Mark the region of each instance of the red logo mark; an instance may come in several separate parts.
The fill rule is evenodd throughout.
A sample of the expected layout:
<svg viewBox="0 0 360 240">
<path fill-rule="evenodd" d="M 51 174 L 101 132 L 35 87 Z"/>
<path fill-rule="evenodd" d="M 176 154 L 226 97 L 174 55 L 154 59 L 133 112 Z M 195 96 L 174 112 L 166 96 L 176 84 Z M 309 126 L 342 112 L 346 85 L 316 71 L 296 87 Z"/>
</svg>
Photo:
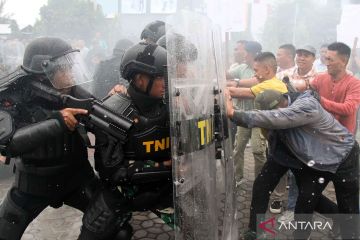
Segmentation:
<svg viewBox="0 0 360 240">
<path fill-rule="evenodd" d="M 274 238 L 275 235 L 277 233 L 273 230 L 272 230 L 275 226 L 275 217 L 274 217 L 270 218 L 270 219 L 260 223 L 259 225 L 259 229 L 260 228 L 266 232 L 270 233 Z M 269 224 L 271 224 L 271 228 L 267 228 L 269 227 L 265 226 Z"/>
</svg>

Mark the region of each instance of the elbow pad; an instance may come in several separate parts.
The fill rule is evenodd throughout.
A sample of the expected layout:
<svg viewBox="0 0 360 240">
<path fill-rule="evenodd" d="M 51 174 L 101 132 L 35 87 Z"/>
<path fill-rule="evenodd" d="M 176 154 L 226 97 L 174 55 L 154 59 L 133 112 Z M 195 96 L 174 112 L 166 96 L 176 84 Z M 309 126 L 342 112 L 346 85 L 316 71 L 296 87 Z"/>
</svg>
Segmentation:
<svg viewBox="0 0 360 240">
<path fill-rule="evenodd" d="M 46 142 L 50 139 L 58 136 L 64 132 L 64 129 L 62 125 L 58 120 L 54 119 L 50 119 L 39 123 L 34 124 L 18 129 L 13 136 L 8 146 L 7 150 L 8 154 L 12 157 L 20 155 L 31 151 L 35 149 Z"/>
</svg>

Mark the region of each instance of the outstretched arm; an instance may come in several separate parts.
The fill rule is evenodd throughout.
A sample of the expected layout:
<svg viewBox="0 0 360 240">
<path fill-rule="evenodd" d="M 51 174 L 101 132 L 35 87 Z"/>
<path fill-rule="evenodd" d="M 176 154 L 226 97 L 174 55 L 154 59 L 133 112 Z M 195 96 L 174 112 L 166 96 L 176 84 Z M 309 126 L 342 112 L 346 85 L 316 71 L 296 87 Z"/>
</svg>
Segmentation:
<svg viewBox="0 0 360 240">
<path fill-rule="evenodd" d="M 229 87 L 227 88 L 231 97 L 236 98 L 243 98 L 247 99 L 252 98 L 252 99 L 256 97 L 255 96 L 251 90 L 250 88 L 243 88 L 233 87 Z"/>
<path fill-rule="evenodd" d="M 350 89 L 347 90 L 346 96 L 344 102 L 340 103 L 332 101 L 324 97 L 321 97 L 321 103 L 324 108 L 331 113 L 334 114 L 342 116 L 349 116 L 355 114 L 360 103 L 360 81 L 356 82 L 354 82 Z"/>
</svg>

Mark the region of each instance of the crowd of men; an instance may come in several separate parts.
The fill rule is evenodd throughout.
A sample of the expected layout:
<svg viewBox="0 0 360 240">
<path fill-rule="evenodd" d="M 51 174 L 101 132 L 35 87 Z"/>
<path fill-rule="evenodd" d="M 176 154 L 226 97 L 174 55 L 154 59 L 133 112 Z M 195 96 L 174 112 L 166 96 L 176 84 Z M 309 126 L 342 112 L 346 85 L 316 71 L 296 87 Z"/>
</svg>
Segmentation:
<svg viewBox="0 0 360 240">
<path fill-rule="evenodd" d="M 252 129 L 251 142 L 255 163 L 255 173 L 256 179 L 253 186 L 249 230 L 243 234 L 244 239 L 256 239 L 256 216 L 266 213 L 271 193 L 273 199 L 269 208 L 270 212 L 277 214 L 282 212 L 286 186 L 289 185 L 289 191 L 286 210 L 282 216 L 278 218 L 278 222 L 290 222 L 294 220 L 300 220 L 297 214 L 312 214 L 314 210 L 324 214 L 359 214 L 359 192 L 358 145 L 354 137 L 357 126 L 356 120 L 360 103 L 360 82 L 347 67 L 350 59 L 354 58 L 349 47 L 345 43 L 337 42 L 322 45 L 320 49 L 320 58 L 316 60 L 316 49 L 308 44 L 297 48 L 291 44 L 281 45 L 275 55 L 269 52 L 260 53 L 261 44 L 251 41 L 239 41 L 234 53 L 236 62 L 228 71 L 228 115 L 238 125 L 233 155 L 236 167 L 236 179 L 238 186 L 243 182 L 244 159 L 244 151 Z M 334 183 L 336 193 L 337 205 L 321 194 L 329 181 Z M 309 231 L 294 231 L 294 237 L 302 239 L 309 237 Z M 353 222 L 343 221 L 341 234 L 345 234 L 344 226 L 357 226 L 357 219 Z M 259 134 L 267 139 L 267 153 L 260 148 L 263 144 Z M 358 238 L 358 232 L 354 230 L 349 237 Z M 253 76 L 245 73 L 249 70 L 253 71 Z M 248 99 L 255 99 L 252 106 Z M 264 131 L 258 131 L 256 127 L 261 127 Z"/>
<path fill-rule="evenodd" d="M 90 53 L 81 40 L 72 45 L 62 39 L 46 37 L 36 39 L 27 44 L 21 66 L 10 75 L 0 80 L 0 127 L 10 130 L 0 135 L 0 148 L 3 161 L 16 157 L 15 182 L 0 206 L 0 240 L 20 239 L 27 226 L 46 206 L 59 207 L 66 204 L 84 212 L 83 223 L 79 239 L 132 239 L 132 228 L 129 223 L 132 211 L 149 209 L 155 211 L 172 205 L 172 187 L 170 147 L 155 152 L 149 151 L 143 143 L 147 138 L 166 139 L 170 136 L 168 107 L 164 101 L 167 58 L 164 22 L 156 21 L 146 26 L 141 35 L 141 42 L 135 44 L 125 38 L 116 42 L 111 59 L 99 61 L 104 44 L 98 39 L 93 58 L 86 62 Z M 319 50 L 320 56 L 317 60 L 317 50 L 309 45 L 298 47 L 288 44 L 280 45 L 276 54 L 262 51 L 262 45 L 255 41 L 238 41 L 234 53 L 235 62 L 226 73 L 227 85 L 225 92 L 228 117 L 237 125 L 233 152 L 236 192 L 244 181 L 244 155 L 246 146 L 250 140 L 254 162 L 256 179 L 253 187 L 249 228 L 243 235 L 243 239 L 257 239 L 257 216 L 266 213 L 271 195 L 270 212 L 278 214 L 283 211 L 287 185 L 289 189 L 286 210 L 278 221 L 310 220 L 300 214 L 311 214 L 315 211 L 325 214 L 359 214 L 359 148 L 354 136 L 357 129 L 357 113 L 360 102 L 360 82 L 355 76 L 354 69 L 347 68 L 350 59 L 356 66 L 357 58 L 346 44 L 339 42 L 322 45 Z M 125 137 L 120 141 L 106 131 L 99 121 L 87 118 L 94 108 L 74 108 L 65 104 L 69 96 L 80 99 L 97 98 L 108 109 L 122 116 L 122 127 L 126 128 Z M 89 142 L 86 136 L 87 131 L 94 133 L 96 139 L 95 150 L 95 173 L 88 160 L 87 149 Z M 355 238 L 359 236 L 356 227 L 349 232 L 345 227 L 357 224 L 357 217 L 348 217 L 340 224 L 341 234 L 347 234 Z M 332 202 L 321 193 L 331 180 L 334 184 L 338 203 Z M 298 230 L 293 233 L 295 238 L 308 238 L 311 232 Z M 196 59 L 196 50 L 183 59 L 182 64 Z M 83 70 L 86 65 L 95 72 Z M 62 101 L 53 101 L 54 97 L 60 97 Z M 92 75 L 95 83 L 89 83 Z"/>
</svg>

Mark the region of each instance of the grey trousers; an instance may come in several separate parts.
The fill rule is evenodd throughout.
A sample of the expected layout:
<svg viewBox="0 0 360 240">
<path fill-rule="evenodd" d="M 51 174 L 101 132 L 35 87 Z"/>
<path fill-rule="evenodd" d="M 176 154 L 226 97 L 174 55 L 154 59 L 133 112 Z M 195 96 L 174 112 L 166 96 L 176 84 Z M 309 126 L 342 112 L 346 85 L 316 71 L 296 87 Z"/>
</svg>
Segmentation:
<svg viewBox="0 0 360 240">
<path fill-rule="evenodd" d="M 244 165 L 244 154 L 246 146 L 251 137 L 251 144 L 253 156 L 255 161 L 254 166 L 255 178 L 259 174 L 266 160 L 265 152 L 266 150 L 266 141 L 264 137 L 263 137 L 259 128 L 254 128 L 250 129 L 237 126 L 237 131 L 235 137 L 235 141 L 234 145 L 233 156 L 235 167 L 235 175 L 236 181 L 240 181 L 243 177 Z"/>
</svg>

